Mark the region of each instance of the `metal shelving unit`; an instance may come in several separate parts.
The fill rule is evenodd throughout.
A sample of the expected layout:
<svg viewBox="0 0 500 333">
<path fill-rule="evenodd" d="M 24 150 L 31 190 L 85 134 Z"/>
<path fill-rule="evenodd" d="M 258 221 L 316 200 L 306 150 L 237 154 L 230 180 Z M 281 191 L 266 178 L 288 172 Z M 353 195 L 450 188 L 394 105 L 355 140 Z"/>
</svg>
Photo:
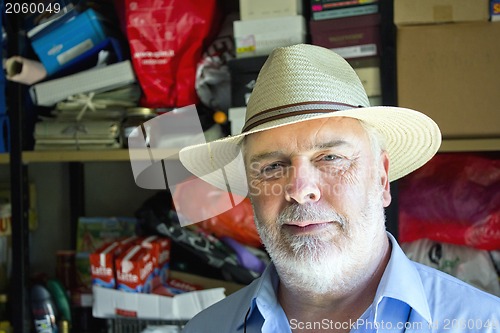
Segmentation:
<svg viewBox="0 0 500 333">
<path fill-rule="evenodd" d="M 31 325 L 28 300 L 28 279 L 30 275 L 28 216 L 28 185 L 27 168 L 30 163 L 70 163 L 71 193 L 72 199 L 76 204 L 72 211 L 72 221 L 83 214 L 83 163 L 88 162 L 113 161 L 129 161 L 130 157 L 128 150 L 124 149 L 108 151 L 23 151 L 24 144 L 23 125 L 25 121 L 24 87 L 16 83 L 8 82 L 7 89 L 9 114 L 11 129 L 11 145 L 9 154 L 0 154 L 0 164 L 9 164 L 11 180 L 12 216 L 12 252 L 14 259 L 12 268 L 10 296 L 12 311 L 12 324 L 16 333 L 29 332 Z M 381 25 L 380 29 L 382 46 L 381 55 L 381 82 L 383 89 L 383 105 L 397 105 L 395 28 L 393 24 L 393 0 L 380 0 Z M 500 145 L 500 139 L 490 139 L 444 140 L 440 152 L 465 151 L 496 151 Z M 24 36 L 20 36 L 22 22 L 17 15 L 8 16 L 8 51 L 9 55 L 19 54 L 19 50 L 23 49 Z M 393 200 L 388 213 L 388 229 L 397 235 L 397 200 Z M 173 150 L 163 152 L 170 159 L 175 159 L 175 154 Z M 138 323 L 129 323 L 117 321 L 116 325 L 129 325 Z M 394 197 L 397 199 L 397 183 L 393 187 Z M 149 159 L 149 155 L 145 153 L 143 159 Z"/>
<path fill-rule="evenodd" d="M 29 255 L 28 186 L 27 168 L 22 159 L 22 152 L 24 144 L 23 127 L 24 121 L 23 88 L 19 83 L 7 82 L 8 110 L 10 122 L 10 144 L 9 162 L 11 181 L 12 215 L 11 221 L 12 227 L 12 256 L 16 260 L 12 260 L 12 272 L 10 280 L 9 297 L 11 307 L 13 332 L 28 332 L 30 327 L 30 316 L 28 302 L 28 288 L 29 266 L 30 262 Z M 7 27 L 8 51 L 9 55 L 17 54 L 23 48 L 22 39 L 18 32 L 22 31 L 20 18 L 16 15 L 10 15 L 5 25 Z"/>
</svg>

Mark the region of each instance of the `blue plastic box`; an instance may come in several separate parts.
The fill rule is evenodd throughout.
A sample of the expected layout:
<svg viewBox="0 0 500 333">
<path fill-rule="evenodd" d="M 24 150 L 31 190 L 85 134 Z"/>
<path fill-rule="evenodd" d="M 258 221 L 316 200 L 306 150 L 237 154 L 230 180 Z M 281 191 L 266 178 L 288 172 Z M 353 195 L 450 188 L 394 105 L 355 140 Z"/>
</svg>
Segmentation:
<svg viewBox="0 0 500 333">
<path fill-rule="evenodd" d="M 103 27 L 98 16 L 94 10 L 89 9 L 75 16 L 71 15 L 69 18 L 65 18 L 56 21 L 31 37 L 31 43 L 35 52 L 44 66 L 49 76 L 61 69 L 64 65 L 85 52 L 91 49 L 97 44 L 103 41 L 106 37 Z"/>
</svg>

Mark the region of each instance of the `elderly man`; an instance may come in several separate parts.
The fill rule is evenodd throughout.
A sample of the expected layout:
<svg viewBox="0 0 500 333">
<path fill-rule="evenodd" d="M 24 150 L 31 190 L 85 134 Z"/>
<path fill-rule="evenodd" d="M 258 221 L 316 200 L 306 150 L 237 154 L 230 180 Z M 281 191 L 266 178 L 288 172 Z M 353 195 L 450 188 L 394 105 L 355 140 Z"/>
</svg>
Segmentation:
<svg viewBox="0 0 500 333">
<path fill-rule="evenodd" d="M 181 162 L 194 174 L 215 185 L 251 197 L 258 232 L 272 260 L 262 276 L 243 289 L 200 313 L 187 324 L 184 331 L 189 333 L 278 332 L 492 332 L 500 330 L 500 300 L 450 276 L 407 259 L 392 235 L 386 232 L 384 210 L 391 202 L 390 182 L 411 172 L 424 164 L 436 153 L 441 141 L 439 128 L 430 118 L 416 111 L 393 107 L 370 107 L 365 91 L 356 74 L 346 61 L 332 51 L 312 45 L 300 45 L 275 49 L 263 66 L 248 104 L 245 125 L 241 134 L 206 144 L 187 148 L 180 152 Z M 244 170 L 239 170 L 238 156 L 243 156 Z"/>
</svg>

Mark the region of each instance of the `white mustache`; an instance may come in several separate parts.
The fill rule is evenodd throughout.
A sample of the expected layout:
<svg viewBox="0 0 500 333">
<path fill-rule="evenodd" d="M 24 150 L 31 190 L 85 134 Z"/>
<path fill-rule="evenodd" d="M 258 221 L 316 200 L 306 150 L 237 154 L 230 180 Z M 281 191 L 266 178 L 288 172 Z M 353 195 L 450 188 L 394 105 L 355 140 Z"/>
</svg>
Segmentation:
<svg viewBox="0 0 500 333">
<path fill-rule="evenodd" d="M 277 222 L 280 226 L 294 222 L 318 222 L 333 221 L 338 223 L 342 226 L 345 226 L 347 219 L 343 216 L 339 214 L 334 210 L 330 208 L 327 209 L 313 204 L 303 205 L 298 204 L 294 204 L 287 207 L 278 215 Z"/>
</svg>

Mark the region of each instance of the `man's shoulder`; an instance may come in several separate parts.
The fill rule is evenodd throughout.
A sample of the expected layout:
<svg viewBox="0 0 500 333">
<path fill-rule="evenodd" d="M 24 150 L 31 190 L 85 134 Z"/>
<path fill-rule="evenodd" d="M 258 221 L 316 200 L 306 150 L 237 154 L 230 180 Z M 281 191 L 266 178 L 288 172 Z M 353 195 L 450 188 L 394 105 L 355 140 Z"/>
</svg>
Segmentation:
<svg viewBox="0 0 500 333">
<path fill-rule="evenodd" d="M 480 309 L 475 308 L 476 305 L 484 305 L 484 310 L 487 311 L 496 308 L 497 310 L 500 305 L 500 298 L 492 294 L 486 292 L 451 275 L 431 267 L 418 263 L 414 262 L 415 267 L 420 275 L 423 286 L 427 296 L 428 302 L 430 307 L 441 307 L 446 306 L 452 311 L 454 306 L 458 306 L 462 308 L 467 307 L 471 308 L 476 313 L 480 312 Z M 495 307 L 487 309 L 490 305 Z"/>
<path fill-rule="evenodd" d="M 245 314 L 250 306 L 251 300 L 255 293 L 255 289 L 258 282 L 258 278 L 250 284 L 228 296 L 199 313 L 191 319 L 185 327 L 182 333 L 213 333 L 236 332 L 236 329 L 240 322 L 243 322 Z"/>
</svg>

